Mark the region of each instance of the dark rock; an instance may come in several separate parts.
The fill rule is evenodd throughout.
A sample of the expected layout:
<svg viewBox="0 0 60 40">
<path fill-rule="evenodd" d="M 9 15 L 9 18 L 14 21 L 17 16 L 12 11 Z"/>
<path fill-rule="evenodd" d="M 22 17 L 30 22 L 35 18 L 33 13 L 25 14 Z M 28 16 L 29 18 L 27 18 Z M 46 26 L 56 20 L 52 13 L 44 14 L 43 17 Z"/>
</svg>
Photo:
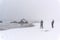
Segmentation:
<svg viewBox="0 0 60 40">
<path fill-rule="evenodd" d="M 1 20 L 0 23 L 3 23 Z"/>
</svg>

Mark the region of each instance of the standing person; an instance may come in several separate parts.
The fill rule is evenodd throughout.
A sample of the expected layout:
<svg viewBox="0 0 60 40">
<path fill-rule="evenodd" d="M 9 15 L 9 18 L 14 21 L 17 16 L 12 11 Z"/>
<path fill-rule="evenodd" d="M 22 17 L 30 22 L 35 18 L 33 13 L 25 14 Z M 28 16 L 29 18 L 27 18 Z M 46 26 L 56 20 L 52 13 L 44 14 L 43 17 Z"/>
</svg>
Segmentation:
<svg viewBox="0 0 60 40">
<path fill-rule="evenodd" d="M 41 22 L 40 28 L 44 29 L 43 28 L 43 20 L 41 20 L 40 24 Z"/>
<path fill-rule="evenodd" d="M 54 27 L 54 21 L 53 19 L 51 23 L 52 27 L 53 29 Z"/>
</svg>

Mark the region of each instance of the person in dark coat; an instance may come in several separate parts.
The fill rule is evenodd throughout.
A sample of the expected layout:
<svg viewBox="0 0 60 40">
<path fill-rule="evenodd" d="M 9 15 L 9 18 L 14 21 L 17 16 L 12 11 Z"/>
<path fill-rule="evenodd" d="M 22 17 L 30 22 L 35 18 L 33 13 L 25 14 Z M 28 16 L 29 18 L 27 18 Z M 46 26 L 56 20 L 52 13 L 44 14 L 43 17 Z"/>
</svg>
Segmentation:
<svg viewBox="0 0 60 40">
<path fill-rule="evenodd" d="M 54 21 L 53 19 L 51 23 L 52 27 L 53 29 L 54 27 Z"/>
<path fill-rule="evenodd" d="M 43 28 L 43 20 L 41 20 L 40 24 L 41 22 L 40 28 L 44 29 Z"/>
</svg>

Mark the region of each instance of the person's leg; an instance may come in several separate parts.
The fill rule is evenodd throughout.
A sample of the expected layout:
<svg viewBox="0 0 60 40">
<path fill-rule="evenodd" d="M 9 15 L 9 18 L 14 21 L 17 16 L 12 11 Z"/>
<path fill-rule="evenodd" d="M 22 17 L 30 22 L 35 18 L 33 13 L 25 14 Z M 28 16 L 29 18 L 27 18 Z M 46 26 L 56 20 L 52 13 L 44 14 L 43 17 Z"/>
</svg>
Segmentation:
<svg viewBox="0 0 60 40">
<path fill-rule="evenodd" d="M 42 30 L 43 28 L 43 23 L 41 26 Z"/>
<path fill-rule="evenodd" d="M 40 29 L 42 29 L 42 23 L 40 26 Z"/>
<path fill-rule="evenodd" d="M 54 28 L 53 22 L 52 24 L 52 28 Z"/>
</svg>

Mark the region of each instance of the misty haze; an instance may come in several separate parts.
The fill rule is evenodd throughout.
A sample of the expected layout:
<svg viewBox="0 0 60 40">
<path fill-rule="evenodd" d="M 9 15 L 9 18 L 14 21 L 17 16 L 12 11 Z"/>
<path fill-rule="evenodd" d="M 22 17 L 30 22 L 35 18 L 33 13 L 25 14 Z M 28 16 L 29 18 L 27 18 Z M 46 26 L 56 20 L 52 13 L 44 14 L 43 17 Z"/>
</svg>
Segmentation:
<svg viewBox="0 0 60 40">
<path fill-rule="evenodd" d="M 60 40 L 60 0 L 0 0 L 0 40 Z"/>
</svg>

